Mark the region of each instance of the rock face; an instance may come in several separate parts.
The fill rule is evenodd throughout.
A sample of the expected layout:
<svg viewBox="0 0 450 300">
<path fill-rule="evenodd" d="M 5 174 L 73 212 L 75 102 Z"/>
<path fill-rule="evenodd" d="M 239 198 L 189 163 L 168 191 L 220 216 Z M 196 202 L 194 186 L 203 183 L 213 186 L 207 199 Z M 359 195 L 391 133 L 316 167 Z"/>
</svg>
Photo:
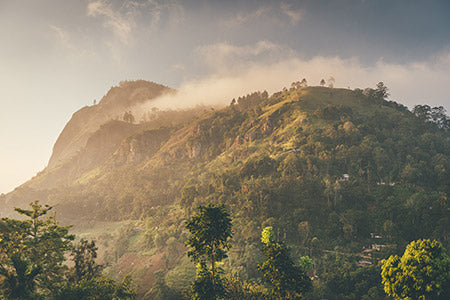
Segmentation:
<svg viewBox="0 0 450 300">
<path fill-rule="evenodd" d="M 156 98 L 162 94 L 174 92 L 172 89 L 155 83 L 141 80 L 130 82 L 132 81 L 121 82 L 119 86 L 112 87 L 97 105 L 87 106 L 77 111 L 66 125 L 55 143 L 51 157 L 47 168 L 52 169 L 60 165 L 74 157 L 80 149 L 86 146 L 90 136 L 100 128 L 100 126 L 106 123 L 110 120 L 121 118 L 124 112 L 138 105 Z"/>
<path fill-rule="evenodd" d="M 67 184 L 74 180 L 83 174 L 104 164 L 119 147 L 124 139 L 137 133 L 145 130 L 145 125 L 132 124 L 121 121 L 112 120 L 100 126 L 100 128 L 89 137 L 84 147 L 79 150 L 69 159 L 60 164 L 56 167 L 52 168 L 46 168 L 43 173 L 45 174 L 41 180 L 33 181 L 28 184 L 32 187 L 38 189 L 53 188 L 61 184 Z"/>
<path fill-rule="evenodd" d="M 158 151 L 163 143 L 169 139 L 170 135 L 170 128 L 161 128 L 159 129 L 151 130 L 147 130 L 123 140 L 118 150 L 114 154 L 111 161 L 115 166 L 120 165 L 126 163 L 131 163 L 136 164 L 141 162 L 150 157 Z"/>
</svg>

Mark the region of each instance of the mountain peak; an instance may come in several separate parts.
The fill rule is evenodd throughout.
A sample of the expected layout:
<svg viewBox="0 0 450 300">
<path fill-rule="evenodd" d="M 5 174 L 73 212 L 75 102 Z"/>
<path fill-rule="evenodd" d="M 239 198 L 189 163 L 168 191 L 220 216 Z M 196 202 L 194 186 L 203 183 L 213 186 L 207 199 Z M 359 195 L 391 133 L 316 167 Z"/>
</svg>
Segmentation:
<svg viewBox="0 0 450 300">
<path fill-rule="evenodd" d="M 124 112 L 136 106 L 152 100 L 166 93 L 172 93 L 174 90 L 163 85 L 143 80 L 137 80 L 135 81 L 123 81 L 117 86 L 113 86 L 101 100 L 97 105 L 90 106 L 86 106 L 75 112 L 70 120 L 66 125 L 55 143 L 48 167 L 53 168 L 63 163 L 71 158 L 81 149 L 85 146 L 90 136 L 104 124 L 109 121 L 115 119 L 120 119 Z"/>
</svg>

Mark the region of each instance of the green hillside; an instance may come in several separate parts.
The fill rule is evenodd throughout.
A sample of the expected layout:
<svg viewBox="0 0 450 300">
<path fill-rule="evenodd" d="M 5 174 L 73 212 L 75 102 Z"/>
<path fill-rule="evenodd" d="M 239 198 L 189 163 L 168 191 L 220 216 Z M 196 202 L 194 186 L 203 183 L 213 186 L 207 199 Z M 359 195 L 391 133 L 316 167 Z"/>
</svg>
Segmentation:
<svg viewBox="0 0 450 300">
<path fill-rule="evenodd" d="M 440 111 L 419 107 L 413 112 L 395 102 L 385 100 L 378 90 L 354 90 L 319 87 L 302 87 L 281 91 L 270 96 L 265 92 L 258 92 L 233 100 L 229 106 L 219 110 L 203 110 L 177 113 L 189 115 L 176 124 L 163 127 L 144 122 L 138 125 L 110 123 L 99 128 L 75 158 L 60 167 L 71 172 L 61 173 L 44 172 L 2 199 L 8 206 L 26 203 L 36 199 L 57 205 L 57 216 L 63 223 L 74 224 L 78 234 L 98 240 L 101 260 L 108 264 L 107 272 L 116 278 L 131 272 L 141 296 L 151 297 L 151 289 L 155 282 L 155 271 L 162 270 L 165 284 L 178 294 L 187 291 L 195 273 L 193 265 L 185 255 L 187 234 L 185 222 L 200 204 L 224 203 L 230 212 L 233 226 L 232 248 L 223 266 L 226 272 L 248 281 L 262 279 L 256 265 L 262 261 L 260 234 L 264 226 L 272 226 L 277 239 L 285 241 L 291 248 L 293 257 L 308 255 L 313 261 L 314 290 L 308 299 L 384 299 L 378 263 L 383 258 L 402 251 L 408 242 L 421 238 L 438 239 L 449 249 L 450 136 L 445 115 Z M 117 140 L 100 143 L 107 146 L 103 152 L 96 151 L 94 139 L 104 137 L 102 130 Z M 61 184 L 45 185 L 41 183 L 62 175 Z M 110 135 L 115 127 L 121 134 Z"/>
</svg>

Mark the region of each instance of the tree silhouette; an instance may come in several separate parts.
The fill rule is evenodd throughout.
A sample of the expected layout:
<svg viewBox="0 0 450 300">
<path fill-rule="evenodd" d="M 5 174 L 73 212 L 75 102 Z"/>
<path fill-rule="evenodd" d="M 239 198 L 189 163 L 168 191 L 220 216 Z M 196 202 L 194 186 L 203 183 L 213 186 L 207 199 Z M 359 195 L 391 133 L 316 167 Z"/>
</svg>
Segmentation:
<svg viewBox="0 0 450 300">
<path fill-rule="evenodd" d="M 194 284 L 194 293 L 201 299 L 215 299 L 223 294 L 223 287 L 221 283 L 216 264 L 228 256 L 226 252 L 231 246 L 230 239 L 232 235 L 231 226 L 231 219 L 223 204 L 214 205 L 213 203 L 206 206 L 199 206 L 198 213 L 190 218 L 186 225 L 186 227 L 192 236 L 186 241 L 186 245 L 191 249 L 187 253 L 199 266 L 197 273 L 197 278 Z M 211 264 L 207 268 L 207 262 Z M 205 294 L 205 290 L 210 292 Z"/>
</svg>

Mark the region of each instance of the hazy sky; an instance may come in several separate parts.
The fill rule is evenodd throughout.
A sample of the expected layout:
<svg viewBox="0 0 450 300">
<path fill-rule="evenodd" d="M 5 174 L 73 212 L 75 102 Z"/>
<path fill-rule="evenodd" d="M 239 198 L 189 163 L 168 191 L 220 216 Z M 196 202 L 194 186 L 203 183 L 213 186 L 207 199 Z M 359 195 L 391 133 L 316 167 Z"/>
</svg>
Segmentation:
<svg viewBox="0 0 450 300">
<path fill-rule="evenodd" d="M 0 192 L 8 192 L 44 168 L 50 156 L 53 144 L 67 121 L 76 110 L 101 98 L 110 88 L 123 80 L 143 79 L 158 82 L 181 90 L 180 97 L 159 102 L 171 101 L 171 105 L 187 106 L 197 102 L 210 103 L 227 103 L 234 97 L 256 90 L 276 91 L 296 80 L 306 77 L 311 85 L 317 84 L 321 78 L 336 77 L 336 86 L 353 88 L 372 86 L 382 80 L 390 89 L 392 99 L 409 106 L 420 103 L 450 107 L 450 1 L 379 0 L 289 1 L 204 1 L 124 0 L 120 1 L 92 0 L 0 0 Z"/>
</svg>

